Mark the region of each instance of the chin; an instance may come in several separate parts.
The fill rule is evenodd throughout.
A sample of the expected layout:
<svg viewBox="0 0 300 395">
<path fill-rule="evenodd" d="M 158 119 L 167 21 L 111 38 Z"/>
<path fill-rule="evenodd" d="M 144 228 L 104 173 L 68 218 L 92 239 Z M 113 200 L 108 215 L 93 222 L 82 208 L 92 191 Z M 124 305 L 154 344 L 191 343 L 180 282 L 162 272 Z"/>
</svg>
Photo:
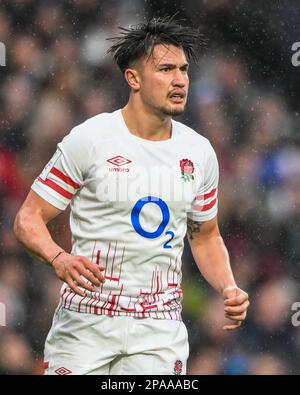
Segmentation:
<svg viewBox="0 0 300 395">
<path fill-rule="evenodd" d="M 177 116 L 183 114 L 185 110 L 185 107 L 170 107 L 166 108 L 164 107 L 162 108 L 161 109 L 163 113 L 164 114 L 170 116 Z"/>
</svg>

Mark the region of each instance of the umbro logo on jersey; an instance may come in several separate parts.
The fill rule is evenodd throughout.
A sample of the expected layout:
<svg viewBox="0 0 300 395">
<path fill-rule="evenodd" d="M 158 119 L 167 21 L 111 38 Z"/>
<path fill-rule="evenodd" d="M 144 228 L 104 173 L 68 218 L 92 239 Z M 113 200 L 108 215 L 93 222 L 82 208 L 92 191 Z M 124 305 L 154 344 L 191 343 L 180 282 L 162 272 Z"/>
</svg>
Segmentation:
<svg viewBox="0 0 300 395">
<path fill-rule="evenodd" d="M 107 162 L 111 163 L 117 166 L 122 166 L 126 164 L 131 163 L 132 161 L 125 158 L 119 155 L 117 156 L 116 156 L 107 160 Z"/>
<path fill-rule="evenodd" d="M 129 170 L 129 168 L 125 168 L 121 167 L 132 162 L 131 160 L 125 158 L 120 155 L 116 156 L 107 160 L 107 162 L 108 162 L 118 167 L 110 168 L 109 167 L 109 171 L 122 172 L 128 172 Z"/>
</svg>

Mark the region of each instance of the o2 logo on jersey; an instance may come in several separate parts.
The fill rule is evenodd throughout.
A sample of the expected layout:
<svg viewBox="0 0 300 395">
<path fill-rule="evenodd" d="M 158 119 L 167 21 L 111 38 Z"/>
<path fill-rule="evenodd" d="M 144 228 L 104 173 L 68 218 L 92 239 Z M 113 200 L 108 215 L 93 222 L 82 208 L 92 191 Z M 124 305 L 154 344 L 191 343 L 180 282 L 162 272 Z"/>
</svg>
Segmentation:
<svg viewBox="0 0 300 395">
<path fill-rule="evenodd" d="M 147 196 L 138 200 L 134 206 L 131 213 L 131 220 L 133 227 L 138 234 L 146 238 L 150 239 L 160 237 L 164 233 L 165 229 L 169 222 L 170 218 L 170 214 L 169 209 L 166 203 L 162 199 L 155 197 L 151 196 Z M 162 214 L 162 221 L 155 232 L 148 232 L 143 229 L 140 223 L 139 217 L 142 209 L 147 203 L 153 203 L 157 205 L 160 209 Z M 164 243 L 163 248 L 173 248 L 169 244 L 175 235 L 172 231 L 168 231 L 164 234 L 171 237 Z"/>
</svg>

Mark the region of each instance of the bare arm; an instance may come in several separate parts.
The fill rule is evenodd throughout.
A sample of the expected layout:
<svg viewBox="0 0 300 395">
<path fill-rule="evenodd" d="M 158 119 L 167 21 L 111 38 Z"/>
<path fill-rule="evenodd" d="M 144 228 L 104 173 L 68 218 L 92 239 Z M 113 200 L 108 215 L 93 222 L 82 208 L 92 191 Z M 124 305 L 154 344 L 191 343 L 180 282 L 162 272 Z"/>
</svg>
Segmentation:
<svg viewBox="0 0 300 395">
<path fill-rule="evenodd" d="M 219 231 L 217 221 L 215 218 L 206 222 L 198 222 L 188 219 L 187 225 L 188 229 L 187 233 L 193 256 L 198 267 L 204 277 L 221 295 L 224 289 L 230 286 L 236 286 L 233 274 L 230 266 L 229 257 L 227 250 Z"/>
<path fill-rule="evenodd" d="M 248 294 L 237 287 L 231 268 L 227 249 L 220 234 L 216 218 L 206 222 L 198 222 L 188 219 L 187 225 L 188 229 L 187 234 L 192 253 L 196 263 L 200 271 L 205 278 L 224 298 L 224 308 L 226 317 L 234 321 L 234 325 L 226 325 L 223 329 L 233 329 L 241 325 L 241 322 L 245 319 L 248 306 L 249 307 Z"/>
<path fill-rule="evenodd" d="M 49 221 L 56 217 L 61 211 L 50 204 L 40 197 L 31 190 L 16 216 L 14 224 L 14 229 L 15 235 L 18 240 L 28 251 L 32 255 L 41 261 L 53 267 L 58 277 L 64 281 L 77 293 L 83 296 L 84 292 L 78 286 L 91 291 L 96 291 L 94 286 L 98 286 L 104 279 L 99 266 L 90 262 L 87 258 L 72 255 L 64 252 L 54 259 L 60 251 L 64 250 L 54 242 L 50 234 L 46 225 Z M 90 280 L 92 284 L 88 284 L 86 280 Z"/>
<path fill-rule="evenodd" d="M 17 214 L 14 224 L 14 230 L 16 237 L 28 251 L 32 255 L 44 263 L 50 265 L 51 260 L 63 249 L 53 241 L 46 225 L 51 220 L 55 218 L 61 211 L 48 203 L 34 192 L 30 191 L 22 206 Z"/>
</svg>

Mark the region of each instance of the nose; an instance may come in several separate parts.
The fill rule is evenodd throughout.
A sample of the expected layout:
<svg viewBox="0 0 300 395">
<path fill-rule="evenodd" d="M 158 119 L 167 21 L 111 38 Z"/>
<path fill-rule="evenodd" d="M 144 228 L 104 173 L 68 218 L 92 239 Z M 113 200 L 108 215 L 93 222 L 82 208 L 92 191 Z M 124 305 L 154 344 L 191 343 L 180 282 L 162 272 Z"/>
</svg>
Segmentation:
<svg viewBox="0 0 300 395">
<path fill-rule="evenodd" d="M 172 81 L 172 85 L 175 86 L 182 88 L 185 87 L 186 83 L 186 77 L 184 73 L 179 69 L 176 69 L 174 72 L 174 77 Z"/>
</svg>

